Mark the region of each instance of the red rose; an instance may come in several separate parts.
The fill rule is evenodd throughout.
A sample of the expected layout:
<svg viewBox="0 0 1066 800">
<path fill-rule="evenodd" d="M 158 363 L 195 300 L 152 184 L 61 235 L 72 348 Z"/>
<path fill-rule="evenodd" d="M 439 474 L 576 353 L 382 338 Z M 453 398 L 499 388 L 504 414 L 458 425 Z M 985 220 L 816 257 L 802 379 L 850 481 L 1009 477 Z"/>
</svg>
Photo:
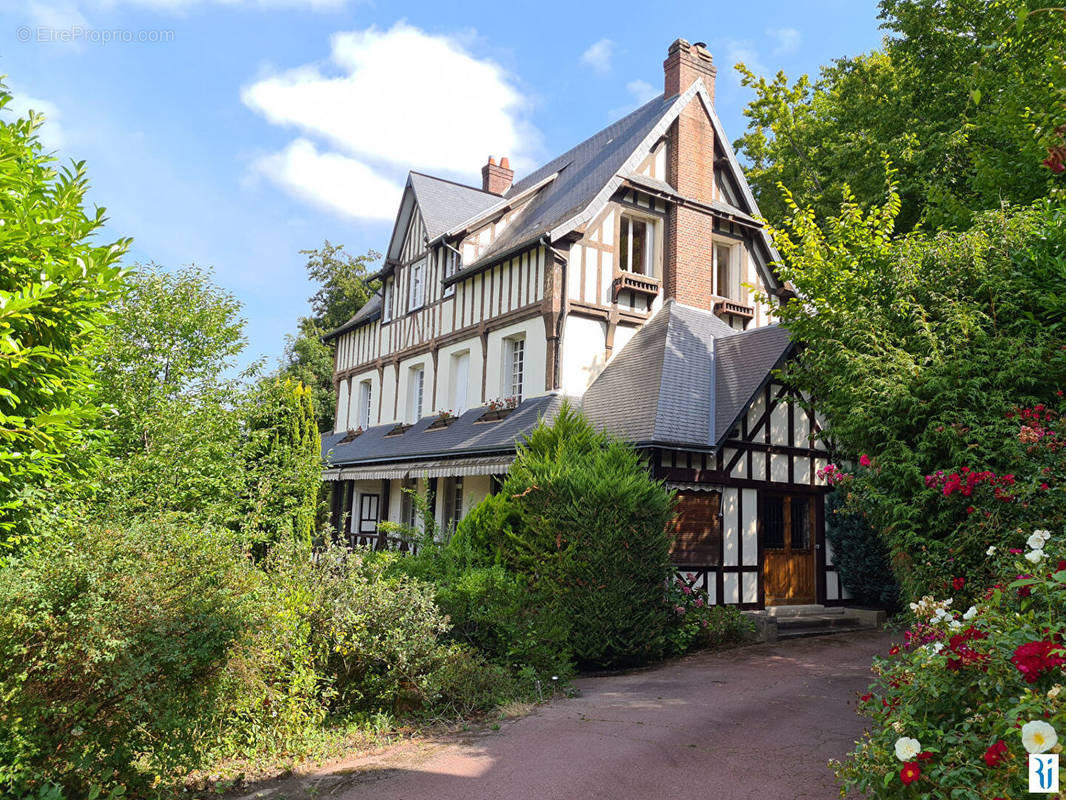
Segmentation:
<svg viewBox="0 0 1066 800">
<path fill-rule="evenodd" d="M 924 761 L 931 760 L 934 756 L 933 752 L 927 751 L 922 751 L 915 757 L 919 761 Z"/>
<path fill-rule="evenodd" d="M 1011 661 L 1022 675 L 1024 680 L 1028 683 L 1034 683 L 1045 673 L 1054 668 L 1066 663 L 1066 659 L 1057 653 L 1052 655 L 1052 651 L 1061 651 L 1060 645 L 1048 640 L 1041 640 L 1020 645 L 1015 651 Z"/>
<path fill-rule="evenodd" d="M 964 588 L 965 584 L 965 577 L 955 577 L 952 581 L 952 588 L 956 591 L 960 591 Z"/>
<path fill-rule="evenodd" d="M 860 701 L 861 703 L 865 703 L 869 701 L 872 697 L 872 693 L 866 693 L 860 697 Z"/>
<path fill-rule="evenodd" d="M 995 767 L 1006 757 L 1008 750 L 1004 740 L 999 740 L 987 749 L 983 757 L 986 763 L 990 767 Z"/>
<path fill-rule="evenodd" d="M 894 656 L 899 654 L 900 650 L 899 645 L 894 645 L 888 650 L 889 655 Z"/>
<path fill-rule="evenodd" d="M 921 770 L 920 765 L 916 762 L 906 762 L 900 771 L 900 778 L 903 784 L 908 786 L 918 780 L 921 775 Z"/>
<path fill-rule="evenodd" d="M 871 464 L 871 460 L 867 454 L 861 454 L 859 461 L 860 465 L 864 467 L 869 467 Z"/>
</svg>

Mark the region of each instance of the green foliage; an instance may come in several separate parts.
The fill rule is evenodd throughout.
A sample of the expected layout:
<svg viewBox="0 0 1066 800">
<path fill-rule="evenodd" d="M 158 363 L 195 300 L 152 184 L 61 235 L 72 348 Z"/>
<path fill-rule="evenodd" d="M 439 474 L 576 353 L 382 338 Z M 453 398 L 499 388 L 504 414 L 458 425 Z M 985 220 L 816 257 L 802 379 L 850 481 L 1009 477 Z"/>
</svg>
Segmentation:
<svg viewBox="0 0 1066 800">
<path fill-rule="evenodd" d="M 4 699 L 0 733 L 0 786 L 14 793 L 31 791 L 50 783 L 64 788 L 70 797 L 84 796 L 91 786 L 121 784 L 132 792 L 145 792 L 157 776 L 167 778 L 196 763 L 196 741 L 187 731 L 208 720 L 231 646 L 244 634 L 257 578 L 224 535 L 204 530 L 187 532 L 177 527 L 142 525 L 121 530 L 77 526 L 66 532 L 62 540 L 29 548 L 0 571 L 0 695 Z"/>
<path fill-rule="evenodd" d="M 1066 697 L 1061 696 L 1062 637 L 1066 631 L 1066 563 L 1058 529 L 1033 561 L 1000 550 L 985 559 L 994 581 L 993 587 L 975 586 L 976 603 L 967 610 L 957 596 L 937 601 L 930 595 L 911 607 L 915 616 L 901 644 L 873 662 L 874 682 L 860 701 L 859 712 L 868 718 L 869 732 L 846 761 L 833 764 L 846 792 L 873 798 L 958 798 L 964 800 L 1022 796 L 1027 785 L 1027 724 L 1034 721 L 1050 724 L 1060 737 L 1066 732 Z M 1027 553 L 1035 552 L 1026 542 L 1029 532 L 1018 531 L 1006 543 Z M 896 754 L 896 743 L 902 737 L 918 740 L 911 753 Z M 902 771 L 916 768 L 921 772 L 909 785 L 904 785 Z"/>
<path fill-rule="evenodd" d="M 838 491 L 827 496 L 825 506 L 825 536 L 832 548 L 834 565 L 842 584 L 852 596 L 854 603 L 893 610 L 897 607 L 899 588 L 892 575 L 890 556 L 886 543 L 880 535 L 860 514 L 848 511 Z"/>
<path fill-rule="evenodd" d="M 269 381 L 260 386 L 251 400 L 245 422 L 244 469 L 248 486 L 247 505 L 242 522 L 246 536 L 260 545 L 286 538 L 310 543 L 314 535 L 321 487 L 321 444 L 309 388 L 288 379 Z"/>
<path fill-rule="evenodd" d="M 85 451 L 99 412 L 88 356 L 108 319 L 105 306 L 121 287 L 120 259 L 130 244 L 125 238 L 106 245 L 93 240 L 105 221 L 104 208 L 87 214 L 84 205 L 88 182 L 84 161 L 57 170 L 54 159 L 44 154 L 36 133 L 44 119 L 33 112 L 28 118 L 0 121 L 0 289 L 0 545 L 13 548 L 26 538 L 26 517 L 54 500 L 54 490 L 81 474 L 92 454 Z M 11 101 L 11 95 L 0 82 L 0 109 Z"/>
<path fill-rule="evenodd" d="M 708 605 L 705 592 L 694 590 L 679 577 L 670 583 L 666 601 L 671 613 L 666 635 L 668 655 L 681 655 L 695 648 L 721 646 L 741 642 L 754 636 L 754 623 L 735 606 Z"/>
<path fill-rule="evenodd" d="M 741 64 L 742 82 L 757 93 L 745 111 L 750 128 L 734 145 L 750 164 L 746 172 L 763 214 L 778 225 L 791 213 L 777 186 L 787 185 L 802 206 L 813 206 L 821 217 L 830 215 L 850 190 L 864 209 L 880 201 L 882 186 L 881 160 L 886 154 L 898 168 L 903 210 L 896 220 L 899 230 L 969 227 L 976 212 L 998 209 L 1003 202 L 1021 206 L 1043 197 L 1062 196 L 1065 180 L 1042 163 L 1052 147 L 1064 144 L 1057 128 L 1066 122 L 1066 15 L 1035 0 L 882 0 L 880 16 L 887 34 L 881 50 L 832 62 L 814 83 L 805 74 L 792 84 L 782 72 L 770 80 L 757 76 Z"/>
<path fill-rule="evenodd" d="M 367 302 L 377 284 L 367 281 L 368 267 L 380 258 L 380 254 L 370 251 L 360 256 L 353 256 L 345 252 L 343 246 L 331 244 L 327 239 L 320 249 L 301 251 L 307 258 L 306 269 L 310 278 L 319 288 L 310 299 L 312 315 L 298 319 L 296 335 L 287 337 L 280 373 L 312 388 L 319 428 L 322 432 L 332 429 L 335 413 L 336 394 L 333 381 L 333 347 L 323 342 L 322 337 L 345 323 Z"/>
<path fill-rule="evenodd" d="M 566 644 L 579 666 L 616 666 L 643 662 L 663 654 L 668 617 L 664 591 L 669 574 L 669 543 L 665 528 L 672 515 L 672 495 L 651 478 L 633 447 L 595 431 L 579 413 L 565 405 L 550 425 L 540 424 L 528 437 L 495 499 L 487 501 L 488 508 L 470 515 L 459 527 L 454 544 L 471 548 L 480 564 L 496 563 L 528 579 L 560 618 L 569 622 Z"/>
<path fill-rule="evenodd" d="M 942 506 L 922 479 L 939 469 L 990 469 L 998 474 L 1014 470 L 1018 459 L 1017 425 L 1005 416 L 1017 405 L 1034 405 L 1066 385 L 1066 352 L 1061 347 L 1066 301 L 1066 210 L 1047 201 L 1025 210 L 990 212 L 976 218 L 968 232 L 891 236 L 900 200 L 893 186 L 886 204 L 865 214 L 850 197 L 838 215 L 819 225 L 814 212 L 791 204 L 792 216 L 774 236 L 783 256 L 782 277 L 795 285 L 803 300 L 791 302 L 780 311 L 780 319 L 805 346 L 786 378 L 810 393 L 814 405 L 829 419 L 831 440 L 845 453 L 873 455 L 874 465 L 851 490 L 871 525 L 884 534 L 905 597 L 918 596 L 943 578 L 943 565 L 949 557 L 972 560 L 981 552 L 981 537 L 956 538 L 963 508 Z"/>
<path fill-rule="evenodd" d="M 152 264 L 129 275 L 129 288 L 112 307 L 114 319 L 96 364 L 102 399 L 115 410 L 108 420 L 110 458 L 99 477 L 102 493 L 98 501 L 118 513 L 140 514 L 175 510 L 221 522 L 233 517 L 233 502 L 240 492 L 244 475 L 233 467 L 232 457 L 241 450 L 241 403 L 245 389 L 233 371 L 236 360 L 246 343 L 240 302 L 214 284 L 210 272 L 191 265 L 171 274 Z"/>
</svg>

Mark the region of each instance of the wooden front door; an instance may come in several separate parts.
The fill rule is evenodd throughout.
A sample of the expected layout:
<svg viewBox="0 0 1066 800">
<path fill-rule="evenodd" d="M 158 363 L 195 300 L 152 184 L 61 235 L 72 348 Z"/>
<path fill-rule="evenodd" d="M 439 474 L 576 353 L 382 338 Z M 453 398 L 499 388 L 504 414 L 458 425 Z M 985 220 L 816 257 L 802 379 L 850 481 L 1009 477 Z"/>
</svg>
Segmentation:
<svg viewBox="0 0 1066 800">
<path fill-rule="evenodd" d="M 814 603 L 816 598 L 814 543 L 815 519 L 815 504 L 813 496 L 795 495 L 763 494 L 760 498 L 759 517 L 763 552 L 764 596 L 766 605 L 799 604 Z"/>
</svg>

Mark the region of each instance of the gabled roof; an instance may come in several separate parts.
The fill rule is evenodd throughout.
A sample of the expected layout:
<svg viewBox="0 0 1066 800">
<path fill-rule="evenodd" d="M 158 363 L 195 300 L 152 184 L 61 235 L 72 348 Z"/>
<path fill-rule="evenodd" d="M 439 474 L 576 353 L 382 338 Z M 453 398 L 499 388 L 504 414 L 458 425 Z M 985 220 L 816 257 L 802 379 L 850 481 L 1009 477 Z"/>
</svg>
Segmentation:
<svg viewBox="0 0 1066 800">
<path fill-rule="evenodd" d="M 773 370 L 779 368 L 790 353 L 793 347 L 788 330 L 778 325 L 749 329 L 732 337 L 716 341 L 716 442 L 726 438 L 757 393 L 769 379 Z"/>
<path fill-rule="evenodd" d="M 776 325 L 738 333 L 712 313 L 668 300 L 654 317 L 641 328 L 593 382 L 583 397 L 582 408 L 592 423 L 613 434 L 638 444 L 712 450 L 726 435 L 738 417 L 791 348 L 788 331 Z"/>
<path fill-rule="evenodd" d="M 500 196 L 469 186 L 416 172 L 410 172 L 408 180 L 422 215 L 428 238 L 432 240 L 465 221 L 474 217 L 501 201 Z"/>
<path fill-rule="evenodd" d="M 349 442 L 341 444 L 347 433 L 329 434 L 322 437 L 322 456 L 332 465 L 352 465 L 489 453 L 514 452 L 516 443 L 524 438 L 537 424 L 542 417 L 551 420 L 564 402 L 559 395 L 545 395 L 525 400 L 502 420 L 491 422 L 476 422 L 488 410 L 482 406 L 468 410 L 445 429 L 427 430 L 436 419 L 435 415 L 423 417 L 404 433 L 394 436 L 385 436 L 397 426 L 393 424 L 371 427 Z"/>
</svg>

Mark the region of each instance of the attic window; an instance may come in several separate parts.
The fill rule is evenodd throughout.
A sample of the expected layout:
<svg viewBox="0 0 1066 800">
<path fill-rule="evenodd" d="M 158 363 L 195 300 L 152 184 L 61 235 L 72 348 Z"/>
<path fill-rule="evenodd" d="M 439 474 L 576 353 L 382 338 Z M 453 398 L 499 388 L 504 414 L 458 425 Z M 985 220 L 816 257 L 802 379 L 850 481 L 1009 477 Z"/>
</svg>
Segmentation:
<svg viewBox="0 0 1066 800">
<path fill-rule="evenodd" d="M 656 259 L 656 223 L 649 219 L 623 214 L 620 219 L 619 248 L 619 265 L 621 270 L 639 275 L 654 276 L 657 271 L 655 263 Z"/>
<path fill-rule="evenodd" d="M 460 270 L 461 264 L 460 254 L 455 250 L 445 245 L 443 249 L 443 274 L 442 279 L 446 280 Z M 445 297 L 450 296 L 455 292 L 455 284 L 449 284 L 444 287 L 443 294 Z"/>
</svg>

